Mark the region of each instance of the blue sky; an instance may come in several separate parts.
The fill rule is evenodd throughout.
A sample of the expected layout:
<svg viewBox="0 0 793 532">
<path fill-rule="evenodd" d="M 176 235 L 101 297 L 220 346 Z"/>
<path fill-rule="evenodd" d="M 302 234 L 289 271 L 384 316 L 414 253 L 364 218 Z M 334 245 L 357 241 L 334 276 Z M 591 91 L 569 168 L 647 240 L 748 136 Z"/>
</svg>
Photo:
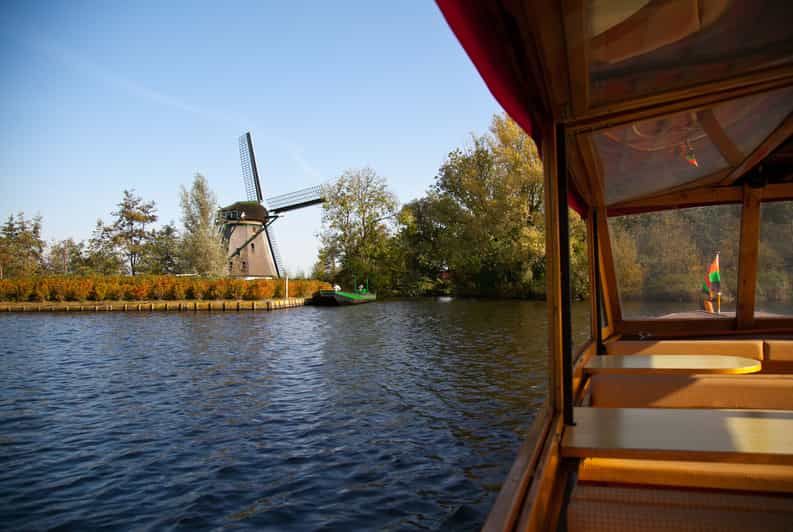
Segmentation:
<svg viewBox="0 0 793 532">
<path fill-rule="evenodd" d="M 252 132 L 265 196 L 277 195 L 330 180 L 347 169 L 368 165 L 384 176 L 402 203 L 422 195 L 434 180 L 437 170 L 449 151 L 468 142 L 471 132 L 483 133 L 499 108 L 432 2 L 173 2 L 5 2 L 0 27 L 0 217 L 18 211 L 43 215 L 45 239 L 88 238 L 97 218 L 107 220 L 126 187 L 157 203 L 161 222 L 179 221 L 178 192 L 180 185 L 189 185 L 195 172 L 205 174 L 222 205 L 244 198 L 236 138 L 248 129 Z M 315 259 L 321 225 L 320 207 L 291 212 L 274 226 L 288 270 L 309 270 Z"/>
</svg>

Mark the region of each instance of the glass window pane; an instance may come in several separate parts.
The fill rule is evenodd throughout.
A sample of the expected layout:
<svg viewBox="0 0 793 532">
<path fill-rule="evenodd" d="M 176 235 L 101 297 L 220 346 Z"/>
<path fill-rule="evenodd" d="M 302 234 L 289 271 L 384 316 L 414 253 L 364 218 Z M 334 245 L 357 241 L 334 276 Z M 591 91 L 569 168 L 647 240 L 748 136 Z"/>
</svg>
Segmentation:
<svg viewBox="0 0 793 532">
<path fill-rule="evenodd" d="M 793 11 L 788 0 L 734 0 L 730 1 L 656 0 L 626 0 L 618 2 L 607 0 L 589 0 L 585 8 L 588 22 L 590 94 L 591 104 L 595 106 L 725 79 L 765 68 L 793 63 Z"/>
<path fill-rule="evenodd" d="M 793 200 L 783 202 L 765 203 L 761 204 L 761 220 L 756 294 L 755 315 L 759 317 L 771 315 L 793 315 Z"/>
<path fill-rule="evenodd" d="M 593 134 L 593 140 L 603 168 L 606 203 L 610 205 L 685 184 L 737 164 L 754 151 L 767 136 L 777 128 L 793 109 L 793 86 L 725 102 L 703 110 L 681 112 L 605 129 Z M 732 165 L 726 157 L 733 158 Z"/>
<path fill-rule="evenodd" d="M 741 205 L 719 205 L 615 217 L 609 220 L 609 230 L 619 293 L 621 298 L 624 317 L 628 319 L 659 317 L 698 318 L 734 317 L 737 288 L 739 236 Z M 703 289 L 708 271 L 718 252 L 719 256 L 720 292 L 720 315 L 706 312 L 704 301 L 712 296 L 714 311 L 718 310 L 718 297 L 715 289 L 707 296 Z"/>
</svg>

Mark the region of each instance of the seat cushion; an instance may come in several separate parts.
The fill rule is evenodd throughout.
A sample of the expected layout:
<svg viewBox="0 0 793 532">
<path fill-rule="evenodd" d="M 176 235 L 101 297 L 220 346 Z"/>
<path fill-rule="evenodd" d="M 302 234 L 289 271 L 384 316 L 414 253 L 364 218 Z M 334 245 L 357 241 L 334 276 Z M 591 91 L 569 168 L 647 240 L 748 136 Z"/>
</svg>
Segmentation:
<svg viewBox="0 0 793 532">
<path fill-rule="evenodd" d="M 629 375 L 597 374 L 592 376 L 590 388 L 591 406 L 611 408 L 710 408 L 733 409 L 770 409 L 793 410 L 793 375 L 677 375 L 669 374 L 647 375 Z"/>
<path fill-rule="evenodd" d="M 658 341 L 618 341 L 606 343 L 607 354 L 622 355 L 641 354 L 645 355 L 664 354 L 728 355 L 752 358 L 758 360 L 763 360 L 763 340 L 660 340 Z"/>
</svg>

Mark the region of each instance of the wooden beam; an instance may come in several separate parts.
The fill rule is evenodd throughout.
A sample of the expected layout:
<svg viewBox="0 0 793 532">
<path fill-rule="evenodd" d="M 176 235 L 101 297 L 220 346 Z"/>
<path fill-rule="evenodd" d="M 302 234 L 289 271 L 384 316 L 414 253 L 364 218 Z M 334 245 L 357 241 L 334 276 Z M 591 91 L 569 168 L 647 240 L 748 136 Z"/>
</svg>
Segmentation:
<svg viewBox="0 0 793 532">
<path fill-rule="evenodd" d="M 650 340 L 661 338 L 671 338 L 687 336 L 701 336 L 722 334 L 735 329 L 735 319 L 727 318 L 675 319 L 660 318 L 662 319 L 647 319 L 627 320 L 621 321 L 621 327 L 619 331 L 623 336 L 643 336 Z"/>
<path fill-rule="evenodd" d="M 793 133 L 793 114 L 790 114 L 782 123 L 779 127 L 775 130 L 740 164 L 733 169 L 720 183 L 724 185 L 730 185 L 742 177 L 747 172 L 760 162 L 782 143 L 790 138 Z"/>
<path fill-rule="evenodd" d="M 759 244 L 760 220 L 760 203 L 762 195 L 762 190 L 744 185 L 743 190 L 743 206 L 742 210 L 739 251 L 738 288 L 736 312 L 737 329 L 747 329 L 753 326 L 754 319 L 755 297 L 757 274 L 757 263 Z"/>
<path fill-rule="evenodd" d="M 793 200 L 793 182 L 787 183 L 769 184 L 763 189 L 762 198 L 763 201 Z"/>
<path fill-rule="evenodd" d="M 550 405 L 554 414 L 561 412 L 562 404 L 562 370 L 561 359 L 562 353 L 561 280 L 559 257 L 559 218 L 557 214 L 558 202 L 558 191 L 555 129 L 544 134 L 542 145 L 544 168 L 546 259 L 546 288 L 548 340 L 548 392 Z"/>
<path fill-rule="evenodd" d="M 643 199 L 620 202 L 607 208 L 610 216 L 648 212 L 656 210 L 686 208 L 687 207 L 717 204 L 738 203 L 743 202 L 743 193 L 740 187 L 724 187 L 702 186 L 698 188 L 666 193 Z"/>
<path fill-rule="evenodd" d="M 589 71 L 589 35 L 586 8 L 587 3 L 582 0 L 565 0 L 562 2 L 563 8 L 563 29 L 566 39 L 567 63 L 569 70 L 570 90 L 573 116 L 578 116 L 586 113 L 589 105 L 590 80 Z"/>
<path fill-rule="evenodd" d="M 708 108 L 697 113 L 698 120 L 705 132 L 727 162 L 731 166 L 735 166 L 740 165 L 745 158 L 745 156 L 725 132 L 723 128 L 714 115 L 712 108 Z"/>
<path fill-rule="evenodd" d="M 559 440 L 560 442 L 564 425 L 560 414 L 552 420 L 551 427 L 545 441 L 542 455 L 538 464 L 522 509 L 516 530 L 531 532 L 553 530 L 550 525 L 558 516 L 560 508 L 553 496 L 560 479 L 558 474 L 561 462 Z"/>
<path fill-rule="evenodd" d="M 583 113 L 576 113 L 567 125 L 571 132 L 588 131 L 595 130 L 680 111 L 705 109 L 719 102 L 784 87 L 793 84 L 793 66 L 788 65 L 763 70 L 727 79 L 678 90 L 667 91 L 662 93 L 590 108 Z"/>
</svg>

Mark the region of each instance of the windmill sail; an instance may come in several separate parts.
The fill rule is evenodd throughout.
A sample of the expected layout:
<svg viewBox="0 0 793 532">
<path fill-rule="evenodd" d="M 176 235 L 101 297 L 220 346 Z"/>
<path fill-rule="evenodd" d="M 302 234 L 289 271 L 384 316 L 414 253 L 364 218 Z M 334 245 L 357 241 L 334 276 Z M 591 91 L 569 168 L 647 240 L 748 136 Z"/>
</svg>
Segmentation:
<svg viewBox="0 0 793 532">
<path fill-rule="evenodd" d="M 246 190 L 247 197 L 249 201 L 254 201 L 261 203 L 263 198 L 259 178 L 253 147 L 252 138 L 250 132 L 246 132 L 245 134 L 239 137 L 239 146 L 243 177 Z"/>
<path fill-rule="evenodd" d="M 276 276 L 280 278 L 284 273 L 283 263 L 278 245 L 273 228 L 270 226 L 265 226 L 265 230 L 264 233 L 268 243 L 274 267 L 276 272 Z"/>
</svg>

